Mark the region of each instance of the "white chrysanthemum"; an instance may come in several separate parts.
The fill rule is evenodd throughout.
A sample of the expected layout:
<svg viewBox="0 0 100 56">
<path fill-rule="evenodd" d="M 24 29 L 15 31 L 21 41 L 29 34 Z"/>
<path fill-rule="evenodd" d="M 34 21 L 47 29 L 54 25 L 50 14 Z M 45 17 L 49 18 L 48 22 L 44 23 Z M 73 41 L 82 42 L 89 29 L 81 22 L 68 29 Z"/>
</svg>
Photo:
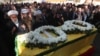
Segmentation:
<svg viewBox="0 0 100 56">
<path fill-rule="evenodd" d="M 67 31 L 72 31 L 77 29 L 84 32 L 85 31 L 92 30 L 94 26 L 91 24 L 87 22 L 78 20 L 67 20 L 69 21 L 65 21 L 63 25 L 61 27 L 62 30 Z M 87 25 L 85 27 L 83 26 L 77 25 L 73 23 L 79 23 L 83 25 Z"/>
<path fill-rule="evenodd" d="M 93 29 L 93 25 L 87 22 L 78 20 L 72 20 L 72 23 L 74 26 L 75 27 L 81 31 L 92 30 Z M 79 23 L 83 25 L 86 25 L 86 27 L 84 27 L 77 25 L 73 24 L 74 22 Z"/>
<path fill-rule="evenodd" d="M 37 28 L 34 32 L 30 32 L 29 36 L 30 35 L 29 37 L 32 38 L 30 40 L 30 42 L 35 42 L 37 39 L 37 43 L 50 44 L 54 43 L 58 43 L 60 41 L 65 41 L 67 38 L 65 33 L 60 29 L 53 26 L 44 26 Z M 55 37 L 50 34 L 49 32 L 45 31 L 47 29 L 51 29 L 52 31 L 52 28 L 55 32 L 56 33 L 60 35 L 56 37 Z M 45 33 L 48 37 L 43 36 L 42 37 L 40 33 L 41 31 Z M 35 40 L 31 40 L 33 38 L 31 37 L 35 37 L 33 39 Z"/>
<path fill-rule="evenodd" d="M 61 29 L 66 31 L 70 30 L 69 31 L 75 30 L 77 28 L 73 26 L 75 25 L 72 24 L 72 21 L 68 20 L 70 21 L 66 21 L 65 20 L 64 25 L 61 26 Z"/>
</svg>

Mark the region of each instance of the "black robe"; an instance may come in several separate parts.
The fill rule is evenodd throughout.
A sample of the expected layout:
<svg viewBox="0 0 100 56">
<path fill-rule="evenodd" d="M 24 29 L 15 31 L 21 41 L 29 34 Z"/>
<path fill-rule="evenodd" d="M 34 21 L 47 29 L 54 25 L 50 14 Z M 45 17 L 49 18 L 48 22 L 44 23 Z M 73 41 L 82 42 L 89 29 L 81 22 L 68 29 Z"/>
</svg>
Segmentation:
<svg viewBox="0 0 100 56">
<path fill-rule="evenodd" d="M 1 42 L 0 47 L 0 56 L 10 56 L 9 53 L 9 52 L 6 40 L 5 41 L 6 37 L 5 38 L 6 34 L 5 33 L 6 25 L 4 17 L 4 13 L 0 7 L 0 44 Z"/>
<path fill-rule="evenodd" d="M 24 30 L 20 27 L 23 23 L 24 24 L 23 22 L 19 21 L 19 27 L 18 27 L 10 20 L 9 20 L 6 25 L 5 35 L 5 39 L 8 47 L 10 56 L 15 56 L 16 55 L 15 50 L 15 37 L 19 34 L 26 33 L 28 31 L 26 30 L 28 29 Z"/>
<path fill-rule="evenodd" d="M 100 22 L 100 12 L 98 12 L 94 14 L 92 24 L 94 24 L 97 28 Z"/>
<path fill-rule="evenodd" d="M 9 51 L 10 56 L 15 56 L 16 55 L 15 52 L 14 47 L 15 49 L 15 43 L 14 43 L 16 35 L 17 35 L 17 30 L 18 32 L 17 28 L 12 21 L 9 21 L 6 26 L 5 33 L 5 38 Z M 11 31 L 15 28 L 14 32 Z"/>
</svg>

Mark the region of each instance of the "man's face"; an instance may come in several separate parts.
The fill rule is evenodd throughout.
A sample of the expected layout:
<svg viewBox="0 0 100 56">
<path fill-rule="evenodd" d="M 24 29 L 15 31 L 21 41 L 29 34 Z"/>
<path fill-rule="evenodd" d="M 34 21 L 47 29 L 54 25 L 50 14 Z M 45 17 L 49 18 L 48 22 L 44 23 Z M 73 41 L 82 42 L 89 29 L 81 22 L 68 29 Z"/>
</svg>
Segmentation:
<svg viewBox="0 0 100 56">
<path fill-rule="evenodd" d="M 77 12 L 82 12 L 84 10 L 81 8 L 76 9 L 79 11 Z"/>
<path fill-rule="evenodd" d="M 17 18 L 17 15 L 14 14 L 9 17 L 13 19 Z"/>
<path fill-rule="evenodd" d="M 17 19 L 17 15 L 13 14 L 14 15 L 10 15 L 10 19 L 13 21 L 16 21 Z"/>
<path fill-rule="evenodd" d="M 28 16 L 27 13 L 23 13 L 22 15 L 23 17 L 27 17 Z"/>
</svg>

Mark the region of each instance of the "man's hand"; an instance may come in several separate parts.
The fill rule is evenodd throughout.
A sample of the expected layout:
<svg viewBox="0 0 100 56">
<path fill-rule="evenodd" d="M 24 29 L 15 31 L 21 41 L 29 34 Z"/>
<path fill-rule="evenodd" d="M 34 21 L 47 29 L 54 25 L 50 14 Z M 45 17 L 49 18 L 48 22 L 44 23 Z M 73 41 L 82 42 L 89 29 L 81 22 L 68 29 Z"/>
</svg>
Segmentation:
<svg viewBox="0 0 100 56">
<path fill-rule="evenodd" d="M 11 31 L 12 33 L 13 35 L 16 29 L 16 27 L 13 27 L 12 31 Z"/>
<path fill-rule="evenodd" d="M 22 25 L 21 26 L 25 31 L 26 27 L 24 24 Z"/>
</svg>

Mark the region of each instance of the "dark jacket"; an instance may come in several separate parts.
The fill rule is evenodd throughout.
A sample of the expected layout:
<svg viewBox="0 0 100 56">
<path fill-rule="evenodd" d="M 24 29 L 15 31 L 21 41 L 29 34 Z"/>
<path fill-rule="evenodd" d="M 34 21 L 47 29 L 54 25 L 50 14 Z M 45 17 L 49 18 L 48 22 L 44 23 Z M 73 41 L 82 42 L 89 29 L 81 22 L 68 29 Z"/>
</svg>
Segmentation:
<svg viewBox="0 0 100 56">
<path fill-rule="evenodd" d="M 15 27 L 17 26 L 10 20 L 9 20 L 6 25 L 5 34 L 4 32 L 5 36 L 4 36 L 9 50 L 10 56 L 15 56 L 16 55 L 15 50 L 15 39 L 18 33 L 19 35 L 19 33 L 22 34 L 20 33 L 25 33 L 26 31 L 27 30 L 23 30 L 20 26 L 23 24 L 20 20 L 19 23 L 19 27 Z"/>
</svg>

